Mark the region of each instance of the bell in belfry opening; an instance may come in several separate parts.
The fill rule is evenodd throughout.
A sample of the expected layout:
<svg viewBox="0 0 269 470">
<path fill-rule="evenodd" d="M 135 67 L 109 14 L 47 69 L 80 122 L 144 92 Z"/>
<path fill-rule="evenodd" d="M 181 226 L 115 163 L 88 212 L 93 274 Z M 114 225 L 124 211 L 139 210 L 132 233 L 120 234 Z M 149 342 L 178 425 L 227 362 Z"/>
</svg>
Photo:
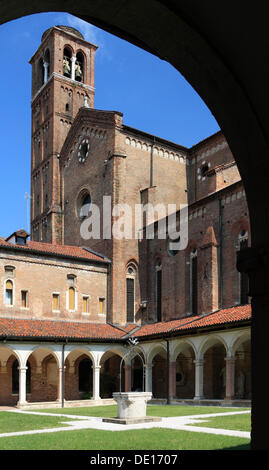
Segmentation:
<svg viewBox="0 0 269 470">
<path fill-rule="evenodd" d="M 75 79 L 78 81 L 82 81 L 82 72 L 81 63 L 78 61 L 76 61 L 75 66 Z"/>
</svg>

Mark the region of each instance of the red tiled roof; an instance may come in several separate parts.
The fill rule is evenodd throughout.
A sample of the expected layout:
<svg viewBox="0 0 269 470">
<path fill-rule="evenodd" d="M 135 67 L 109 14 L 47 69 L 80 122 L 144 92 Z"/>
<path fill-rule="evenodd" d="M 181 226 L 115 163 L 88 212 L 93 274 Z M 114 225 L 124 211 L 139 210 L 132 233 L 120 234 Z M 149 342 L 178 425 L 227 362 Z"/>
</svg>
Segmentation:
<svg viewBox="0 0 269 470">
<path fill-rule="evenodd" d="M 0 238 L 0 247 L 14 249 L 34 251 L 38 253 L 49 254 L 57 256 L 64 256 L 71 257 L 80 258 L 88 260 L 107 261 L 107 259 L 101 255 L 91 252 L 81 247 L 66 245 L 60 245 L 31 241 L 27 241 L 25 245 L 11 244 L 13 243 L 7 242 L 4 238 Z"/>
<path fill-rule="evenodd" d="M 190 317 L 186 317 L 176 320 L 155 323 L 142 326 L 139 330 L 134 333 L 134 337 L 140 337 L 163 334 L 174 331 L 181 331 L 190 329 L 194 329 L 224 324 L 237 322 L 251 319 L 251 305 L 241 305 L 243 306 L 238 306 L 220 310 L 207 315 L 198 315 Z"/>
<path fill-rule="evenodd" d="M 87 340 L 121 340 L 129 335 L 139 338 L 144 338 L 156 335 L 164 335 L 170 333 L 215 326 L 226 324 L 231 324 L 251 319 L 251 305 L 244 305 L 221 310 L 204 316 L 198 315 L 190 317 L 186 317 L 176 320 L 145 325 L 141 327 L 134 325 L 128 325 L 125 327 L 118 327 L 108 324 L 65 321 L 21 319 L 0 318 L 0 337 L 19 338 L 54 339 L 69 339 L 78 340 L 82 339 Z"/>
<path fill-rule="evenodd" d="M 251 305 L 244 305 L 221 310 L 207 316 L 205 316 L 194 321 L 179 328 L 186 330 L 186 329 L 195 328 L 205 327 L 224 324 L 247 320 L 251 320 Z"/>
<path fill-rule="evenodd" d="M 101 339 L 105 340 L 110 339 L 119 339 L 127 334 L 125 332 L 108 324 L 65 321 L 18 319 L 0 318 L 0 337 L 8 337 L 12 338 L 16 337 L 21 338 L 47 338 L 45 339 L 54 338 L 65 339 L 69 338 L 76 339 Z"/>
</svg>

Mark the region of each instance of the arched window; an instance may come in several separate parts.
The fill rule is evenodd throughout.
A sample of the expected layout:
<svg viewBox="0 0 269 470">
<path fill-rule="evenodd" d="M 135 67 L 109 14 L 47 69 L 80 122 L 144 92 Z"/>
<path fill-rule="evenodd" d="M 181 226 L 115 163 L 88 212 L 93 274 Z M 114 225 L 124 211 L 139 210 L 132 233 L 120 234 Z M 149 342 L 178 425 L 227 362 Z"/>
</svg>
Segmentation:
<svg viewBox="0 0 269 470">
<path fill-rule="evenodd" d="M 247 273 L 241 272 L 240 274 L 239 272 L 240 280 L 240 304 L 247 304 L 248 302 L 248 292 L 249 288 L 248 277 Z M 242 230 L 239 235 L 238 237 L 239 245 L 239 250 L 242 250 L 248 247 L 248 233 L 246 230 Z"/>
<path fill-rule="evenodd" d="M 78 213 L 80 218 L 84 218 L 88 217 L 91 203 L 91 199 L 90 195 L 87 191 L 83 191 L 80 195 L 78 199 Z"/>
<path fill-rule="evenodd" d="M 64 48 L 63 59 L 63 75 L 69 78 L 71 78 L 71 60 L 72 54 L 70 49 L 68 48 Z"/>
<path fill-rule="evenodd" d="M 78 52 L 76 56 L 75 69 L 75 80 L 81 82 L 83 82 L 84 70 L 84 55 L 80 52 Z"/>
<path fill-rule="evenodd" d="M 11 280 L 7 280 L 6 282 L 5 291 L 5 304 L 8 305 L 13 305 L 13 282 Z"/>
<path fill-rule="evenodd" d="M 136 270 L 135 266 L 132 264 L 127 267 L 126 276 L 126 312 L 127 322 L 133 323 L 135 319 L 135 288 Z"/>
<path fill-rule="evenodd" d="M 155 268 L 156 278 L 156 308 L 157 322 L 163 321 L 162 320 L 162 265 L 160 260 L 156 264 Z"/>
<path fill-rule="evenodd" d="M 198 312 L 198 286 L 197 265 L 197 250 L 193 249 L 190 254 L 190 299 L 191 313 L 193 314 L 197 314 Z"/>
<path fill-rule="evenodd" d="M 167 241 L 167 251 L 170 256 L 175 256 L 179 251 L 180 236 L 174 239 L 168 238 Z"/>
<path fill-rule="evenodd" d="M 75 291 L 74 287 L 69 287 L 68 294 L 68 309 L 73 311 L 74 309 L 75 311 Z"/>
</svg>

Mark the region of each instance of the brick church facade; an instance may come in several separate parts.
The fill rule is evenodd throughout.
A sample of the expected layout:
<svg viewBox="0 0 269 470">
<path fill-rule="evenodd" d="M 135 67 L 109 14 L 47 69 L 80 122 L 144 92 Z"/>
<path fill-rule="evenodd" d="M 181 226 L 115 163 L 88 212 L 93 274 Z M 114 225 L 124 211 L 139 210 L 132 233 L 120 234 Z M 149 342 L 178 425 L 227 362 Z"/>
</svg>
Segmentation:
<svg viewBox="0 0 269 470">
<path fill-rule="evenodd" d="M 249 303 L 247 278 L 236 270 L 236 252 L 250 244 L 250 227 L 245 193 L 235 161 L 221 131 L 188 148 L 125 125 L 122 112 L 94 109 L 94 58 L 97 47 L 87 42 L 76 29 L 57 25 L 44 32 L 40 46 L 31 59 L 32 81 L 31 238 L 24 230 L 19 230 L 7 238 L 0 238 L 0 403 L 25 407 L 50 403 L 59 406 L 79 400 L 111 398 L 113 391 L 118 391 L 120 382 L 120 362 L 123 357 L 122 381 L 124 390 L 151 390 L 154 398 L 177 402 L 184 401 L 243 404 L 251 399 L 250 368 L 250 336 L 251 308 Z M 139 341 L 134 359 L 126 356 L 130 337 Z M 136 223 L 137 207 L 155 207 L 150 221 L 145 210 Z M 174 218 L 174 235 L 168 230 L 170 215 Z M 121 224 L 122 214 L 128 214 L 128 227 Z M 187 231 L 187 242 L 183 243 L 183 225 Z M 165 227 L 160 237 L 158 231 L 160 226 Z M 97 223 L 97 234 L 91 236 Z M 120 236 L 126 228 L 128 236 Z M 143 355 L 143 368 L 139 359 Z"/>
</svg>

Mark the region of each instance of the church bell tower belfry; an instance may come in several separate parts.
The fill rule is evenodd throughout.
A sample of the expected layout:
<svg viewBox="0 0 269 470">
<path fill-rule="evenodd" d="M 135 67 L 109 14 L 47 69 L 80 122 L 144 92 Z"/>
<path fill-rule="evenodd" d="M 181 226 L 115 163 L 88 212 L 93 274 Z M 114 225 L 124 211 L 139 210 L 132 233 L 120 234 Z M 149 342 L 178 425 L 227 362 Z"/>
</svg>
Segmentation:
<svg viewBox="0 0 269 470">
<path fill-rule="evenodd" d="M 41 44 L 29 62 L 32 66 L 32 96 L 31 105 L 32 109 L 31 150 L 31 236 L 33 240 L 51 243 L 62 244 L 61 233 L 62 216 L 60 207 L 60 181 L 59 156 L 66 137 L 78 111 L 83 106 L 94 107 L 94 66 L 96 46 L 86 41 L 80 32 L 72 27 L 64 26 L 54 26 L 43 32 Z"/>
</svg>

